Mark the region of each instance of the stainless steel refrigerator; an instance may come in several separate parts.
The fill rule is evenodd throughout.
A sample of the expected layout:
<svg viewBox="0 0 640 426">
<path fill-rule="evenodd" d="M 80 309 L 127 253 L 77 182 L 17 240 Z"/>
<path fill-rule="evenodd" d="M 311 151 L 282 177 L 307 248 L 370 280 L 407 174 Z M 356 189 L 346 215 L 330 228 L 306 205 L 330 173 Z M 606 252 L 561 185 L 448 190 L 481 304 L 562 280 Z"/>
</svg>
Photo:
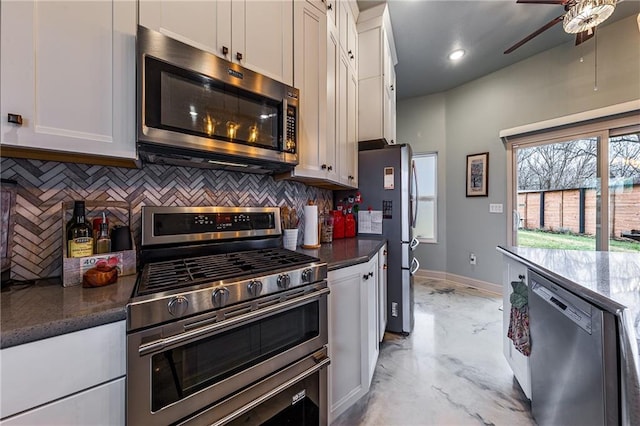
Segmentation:
<svg viewBox="0 0 640 426">
<path fill-rule="evenodd" d="M 414 323 L 414 311 L 413 276 L 419 267 L 419 263 L 412 253 L 419 241 L 413 235 L 417 212 L 417 179 L 410 144 L 386 145 L 381 148 L 367 149 L 367 145 L 361 144 L 359 154 L 359 191 L 363 200 L 359 205 L 360 211 L 365 211 L 369 208 L 382 212 L 382 234 L 388 240 L 387 255 L 387 331 L 409 334 L 412 330 Z M 337 201 L 346 194 L 354 191 L 336 192 Z"/>
</svg>

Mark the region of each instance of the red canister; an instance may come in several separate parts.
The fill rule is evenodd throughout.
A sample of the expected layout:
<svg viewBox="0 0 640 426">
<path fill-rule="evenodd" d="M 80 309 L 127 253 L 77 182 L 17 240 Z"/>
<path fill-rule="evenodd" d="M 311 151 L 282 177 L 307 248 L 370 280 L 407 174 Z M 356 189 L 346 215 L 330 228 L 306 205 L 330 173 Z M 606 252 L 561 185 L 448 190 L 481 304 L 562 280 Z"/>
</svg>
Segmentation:
<svg viewBox="0 0 640 426">
<path fill-rule="evenodd" d="M 333 228 L 333 239 L 340 239 L 345 237 L 345 223 L 344 216 L 342 211 L 332 211 L 334 219 Z"/>
<path fill-rule="evenodd" d="M 356 233 L 356 222 L 353 214 L 349 213 L 345 216 L 345 237 L 347 238 L 351 237 L 355 237 Z"/>
</svg>

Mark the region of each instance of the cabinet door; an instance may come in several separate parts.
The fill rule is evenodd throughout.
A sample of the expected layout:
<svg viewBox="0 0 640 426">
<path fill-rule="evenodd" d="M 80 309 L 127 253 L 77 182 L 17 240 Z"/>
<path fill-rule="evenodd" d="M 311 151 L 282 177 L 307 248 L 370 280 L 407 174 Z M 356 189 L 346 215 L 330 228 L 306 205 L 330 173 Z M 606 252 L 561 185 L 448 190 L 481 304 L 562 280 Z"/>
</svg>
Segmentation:
<svg viewBox="0 0 640 426">
<path fill-rule="evenodd" d="M 231 0 L 209 1 L 146 0 L 139 2 L 139 21 L 140 25 L 160 32 L 170 37 L 229 60 L 230 54 L 225 55 L 222 47 L 231 48 Z"/>
<path fill-rule="evenodd" d="M 358 53 L 358 35 L 356 23 L 355 19 L 351 10 L 350 9 L 349 20 L 347 27 L 347 54 L 349 58 L 351 69 L 357 73 Z"/>
<path fill-rule="evenodd" d="M 295 2 L 295 50 L 296 54 L 294 86 L 300 89 L 299 110 L 299 163 L 293 172 L 295 176 L 324 179 L 330 165 L 326 155 L 325 144 L 327 126 L 326 122 L 327 106 L 327 31 L 326 15 L 316 9 L 306 2 Z"/>
<path fill-rule="evenodd" d="M 378 259 L 376 254 L 367 264 L 363 277 L 363 301 L 366 311 L 365 330 L 366 336 L 367 372 L 367 385 L 370 386 L 377 362 L 379 351 L 378 328 Z"/>
<path fill-rule="evenodd" d="M 367 313 L 363 308 L 362 300 L 368 296 L 363 292 L 363 277 L 366 265 L 361 264 L 328 272 L 328 284 L 331 291 L 328 301 L 329 330 L 329 351 L 331 362 L 329 369 L 329 393 L 330 409 L 329 418 L 330 422 L 350 407 L 368 391 L 367 380 L 367 354 L 362 350 L 366 348 L 365 322 Z"/>
<path fill-rule="evenodd" d="M 387 246 L 385 245 L 378 251 L 378 265 L 379 269 L 378 278 L 378 337 L 379 343 L 383 340 L 386 327 L 387 317 Z"/>
<path fill-rule="evenodd" d="M 3 1 L 0 5 L 1 25 L 0 74 L 2 91 L 0 96 L 1 138 L 3 144 L 21 147 L 132 159 L 136 157 L 135 136 L 135 43 L 137 2 L 128 0 L 98 0 L 57 2 L 45 1 Z M 21 115 L 23 122 L 21 126 L 5 121 L 8 113 Z"/>
<path fill-rule="evenodd" d="M 329 26 L 337 31 L 338 29 L 338 20 L 339 14 L 338 10 L 339 10 L 338 0 L 326 0 L 326 12 Z M 314 3 L 320 3 L 322 2 L 316 1 Z M 340 0 L 341 2 L 345 0 Z"/>
<path fill-rule="evenodd" d="M 349 154 L 349 132 L 350 126 L 349 119 L 350 107 L 349 98 L 349 88 L 350 74 L 349 70 L 348 59 L 345 54 L 340 54 L 338 76 L 338 103 L 337 116 L 338 128 L 336 145 L 337 151 L 337 159 L 339 167 L 339 174 L 338 178 L 339 182 L 345 185 L 349 185 L 350 181 L 351 158 Z"/>
<path fill-rule="evenodd" d="M 350 73 L 349 76 L 347 92 L 348 94 L 348 107 L 347 118 L 348 124 L 347 147 L 347 153 L 349 160 L 349 166 L 348 185 L 354 188 L 358 188 L 358 136 L 359 126 L 358 122 L 359 118 L 358 90 L 359 82 L 355 73 Z"/>
<path fill-rule="evenodd" d="M 503 255 L 503 353 L 523 391 L 528 398 L 531 399 L 531 382 L 530 359 L 517 351 L 512 342 L 507 336 L 510 319 L 510 311 L 511 309 L 510 296 L 513 290 L 510 282 L 523 280 L 527 284 L 527 268 L 522 264 Z"/>
<path fill-rule="evenodd" d="M 232 60 L 252 70 L 265 75 L 289 85 L 293 85 L 293 27 L 294 0 L 281 1 L 276 0 L 264 1 L 250 0 L 240 1 L 234 0 L 232 4 Z M 326 15 L 322 14 L 324 18 L 322 27 L 323 41 L 326 28 Z M 304 91 L 299 86 L 302 96 L 313 96 Z"/>
<path fill-rule="evenodd" d="M 338 151 L 338 139 L 339 106 L 340 52 L 337 29 L 328 22 L 327 47 L 327 106 L 326 110 L 327 118 L 327 132 L 325 150 L 327 163 L 333 166 L 331 171 L 327 171 L 327 178 L 333 181 L 340 182 L 345 173 L 342 169 L 344 162 L 339 159 L 343 153 Z"/>
</svg>

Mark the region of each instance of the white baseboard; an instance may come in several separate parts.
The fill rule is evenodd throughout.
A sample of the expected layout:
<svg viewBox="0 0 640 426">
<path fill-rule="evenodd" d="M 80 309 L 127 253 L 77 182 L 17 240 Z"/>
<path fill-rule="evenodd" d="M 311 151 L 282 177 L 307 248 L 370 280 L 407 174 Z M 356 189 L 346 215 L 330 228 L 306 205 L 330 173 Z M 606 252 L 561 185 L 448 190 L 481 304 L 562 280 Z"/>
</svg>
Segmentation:
<svg viewBox="0 0 640 426">
<path fill-rule="evenodd" d="M 500 285 L 484 281 L 455 274 L 448 273 L 443 271 L 438 271 L 419 269 L 415 275 L 422 278 L 437 279 L 450 281 L 457 284 L 471 287 L 497 295 L 502 295 L 502 286 Z"/>
</svg>

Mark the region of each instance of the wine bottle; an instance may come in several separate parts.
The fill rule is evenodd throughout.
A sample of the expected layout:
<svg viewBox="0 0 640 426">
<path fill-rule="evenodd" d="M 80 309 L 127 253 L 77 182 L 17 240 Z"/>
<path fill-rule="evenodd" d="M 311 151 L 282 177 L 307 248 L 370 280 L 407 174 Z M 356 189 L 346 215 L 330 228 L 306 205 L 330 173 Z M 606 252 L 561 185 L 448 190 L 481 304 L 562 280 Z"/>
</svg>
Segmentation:
<svg viewBox="0 0 640 426">
<path fill-rule="evenodd" d="M 95 243 L 96 251 L 95 249 L 96 254 L 102 254 L 111 252 L 111 241 L 108 230 L 108 223 L 106 219 L 105 213 L 103 211 L 102 216 L 102 221 L 99 227 L 100 231 Z"/>
<path fill-rule="evenodd" d="M 86 223 L 85 216 L 85 205 L 84 201 L 74 201 L 74 210 L 72 218 L 69 223 L 67 231 L 68 256 L 73 258 L 90 256 L 93 255 L 93 241 L 92 228 Z"/>
</svg>

